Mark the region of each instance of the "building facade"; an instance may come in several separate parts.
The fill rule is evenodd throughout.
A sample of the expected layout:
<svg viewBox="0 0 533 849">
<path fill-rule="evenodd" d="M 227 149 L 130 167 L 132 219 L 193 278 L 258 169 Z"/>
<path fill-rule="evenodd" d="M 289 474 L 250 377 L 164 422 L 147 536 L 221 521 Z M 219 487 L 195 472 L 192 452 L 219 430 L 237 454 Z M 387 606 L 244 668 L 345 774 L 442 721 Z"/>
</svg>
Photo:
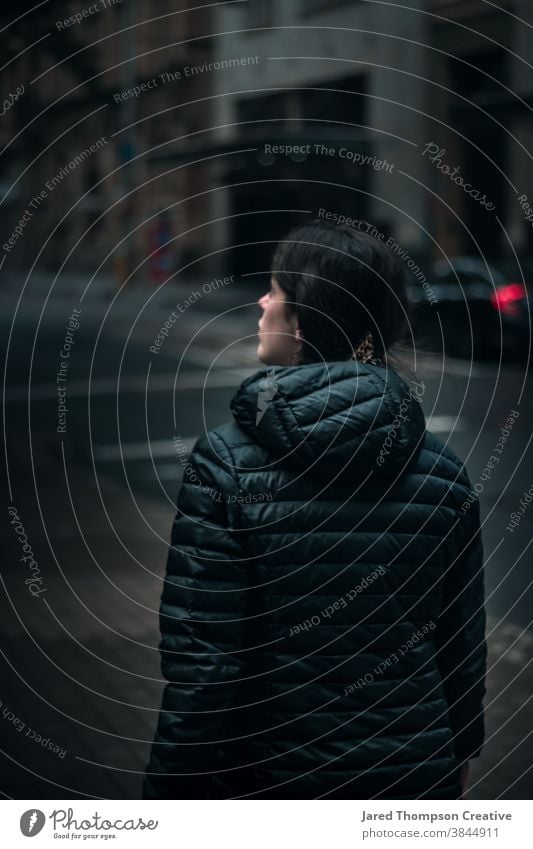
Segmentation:
<svg viewBox="0 0 533 849">
<path fill-rule="evenodd" d="M 0 226 L 7 242 L 6 267 L 27 267 L 29 257 L 43 267 L 112 271 L 116 277 L 161 280 L 175 269 L 192 276 L 199 270 L 240 274 L 266 273 L 273 244 L 293 223 L 314 217 L 372 223 L 380 235 L 391 236 L 417 259 L 480 253 L 488 257 L 533 252 L 533 119 L 533 58 L 529 49 L 533 10 L 530 0 L 500 0 L 499 7 L 481 0 L 410 0 L 400 5 L 358 0 L 261 0 L 199 5 L 192 2 L 100 0 L 81 9 L 79 3 L 57 2 L 53 11 L 24 17 L 3 35 L 8 60 L 3 77 L 3 100 Z M 38 209 L 28 207 L 37 195 Z"/>
<path fill-rule="evenodd" d="M 0 140 L 4 149 L 0 164 L 3 203 L 0 207 L 0 225 L 7 238 L 25 215 L 24 238 L 16 238 L 6 257 L 6 268 L 25 268 L 37 258 L 38 268 L 113 273 L 120 281 L 129 277 L 159 281 L 168 270 L 177 268 L 180 261 L 204 249 L 195 227 L 203 222 L 203 205 L 193 198 L 208 176 L 199 168 L 193 174 L 181 165 L 162 169 L 151 162 L 159 150 L 201 132 L 207 120 L 209 76 L 190 71 L 208 61 L 212 51 L 210 7 L 190 2 L 101 0 L 81 8 L 80 3 L 55 2 L 52 18 L 48 7 L 27 17 L 6 32 L 4 46 L 11 56 L 2 84 L 5 99 L 20 90 L 19 98 L 5 114 Z M 37 211 L 30 205 L 36 196 L 42 200 Z M 22 47 L 35 42 L 31 51 Z"/>
<path fill-rule="evenodd" d="M 430 258 L 481 252 L 492 259 L 517 249 L 531 251 L 531 222 L 525 221 L 524 204 L 517 201 L 531 183 L 531 107 L 533 92 L 528 45 L 533 9 L 527 0 L 489 4 L 473 0 L 422 0 L 399 5 L 375 3 L 310 0 L 252 0 L 244 4 L 220 4 L 216 17 L 216 58 L 257 57 L 255 63 L 214 75 L 217 138 L 225 153 L 224 160 L 213 166 L 211 180 L 223 189 L 213 195 L 212 214 L 225 223 L 218 231 L 219 246 L 252 242 L 260 234 L 272 242 L 291 224 L 328 210 L 335 218 L 370 219 L 381 234 L 391 235 L 413 255 Z M 268 250 L 253 246 L 235 249 L 238 271 L 267 264 Z"/>
</svg>

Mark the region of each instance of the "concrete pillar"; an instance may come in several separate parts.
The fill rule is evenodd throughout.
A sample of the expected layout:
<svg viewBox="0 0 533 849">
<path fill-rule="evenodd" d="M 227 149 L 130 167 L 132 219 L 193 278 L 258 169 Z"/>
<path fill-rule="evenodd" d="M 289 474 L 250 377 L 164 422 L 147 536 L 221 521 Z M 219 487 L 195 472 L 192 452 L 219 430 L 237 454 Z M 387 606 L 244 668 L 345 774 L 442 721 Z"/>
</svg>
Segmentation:
<svg viewBox="0 0 533 849">
<path fill-rule="evenodd" d="M 531 103 L 533 99 L 533 59 L 531 48 L 533 40 L 533 5 L 530 0 L 515 0 L 514 9 L 516 17 L 513 28 L 514 35 L 512 49 L 515 55 L 511 57 L 511 86 L 512 90 Z M 509 128 L 517 141 L 510 140 L 508 144 L 509 157 L 507 165 L 509 177 L 517 190 L 518 196 L 527 195 L 528 203 L 533 207 L 533 114 L 524 107 L 518 106 L 519 112 Z M 511 187 L 508 185 L 506 200 L 506 217 L 509 235 L 517 252 L 530 252 L 533 244 L 533 235 L 530 231 L 532 224 L 525 220 L 525 213 Z"/>
<path fill-rule="evenodd" d="M 390 221 L 395 238 L 405 247 L 416 252 L 422 250 L 425 245 L 425 239 L 417 222 L 427 225 L 427 199 L 424 191 L 399 172 L 403 171 L 425 184 L 427 164 L 420 154 L 426 139 L 426 119 L 424 115 L 430 89 L 425 81 L 428 51 L 414 42 L 425 43 L 428 24 L 425 16 L 417 11 L 394 10 L 385 6 L 376 17 L 376 30 L 384 33 L 375 40 L 378 50 L 373 60 L 376 64 L 370 71 L 370 99 L 368 113 L 368 124 L 375 129 L 372 144 L 377 157 L 392 164 L 392 170 L 374 171 L 372 183 L 375 196 L 368 205 L 375 220 L 386 219 Z M 397 209 L 383 204 L 383 200 L 391 202 Z M 387 32 L 395 37 L 388 39 Z M 414 142 L 416 146 L 402 141 Z"/>
</svg>

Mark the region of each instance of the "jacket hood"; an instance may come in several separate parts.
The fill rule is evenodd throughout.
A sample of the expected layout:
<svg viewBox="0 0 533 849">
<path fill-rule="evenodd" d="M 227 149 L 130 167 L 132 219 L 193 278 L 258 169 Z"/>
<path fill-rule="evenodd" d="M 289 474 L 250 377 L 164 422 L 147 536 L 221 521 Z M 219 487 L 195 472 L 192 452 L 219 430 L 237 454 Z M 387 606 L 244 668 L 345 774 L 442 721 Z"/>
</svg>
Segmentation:
<svg viewBox="0 0 533 849">
<path fill-rule="evenodd" d="M 372 468 L 377 474 L 393 475 L 415 460 L 420 450 L 425 429 L 425 419 L 420 403 L 424 390 L 424 384 L 416 383 L 411 387 L 393 370 L 348 359 L 348 361 L 314 363 L 288 367 L 270 366 L 255 373 L 243 382 L 231 401 L 234 418 L 241 428 L 283 462 L 323 480 L 347 481 L 367 475 Z"/>
</svg>

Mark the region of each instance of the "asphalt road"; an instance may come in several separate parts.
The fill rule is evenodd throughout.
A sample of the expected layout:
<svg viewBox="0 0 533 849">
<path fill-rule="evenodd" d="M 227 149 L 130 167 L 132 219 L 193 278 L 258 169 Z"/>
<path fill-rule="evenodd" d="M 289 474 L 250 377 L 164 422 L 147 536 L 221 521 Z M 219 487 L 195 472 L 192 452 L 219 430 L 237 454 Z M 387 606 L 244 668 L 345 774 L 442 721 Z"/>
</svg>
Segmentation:
<svg viewBox="0 0 533 849">
<path fill-rule="evenodd" d="M 141 584 L 120 566 L 122 554 L 113 555 L 101 529 L 108 522 L 123 549 L 129 533 L 137 564 L 154 568 L 141 592 L 149 596 L 136 625 L 129 620 L 131 609 L 123 608 L 122 633 L 148 641 L 150 648 L 143 674 L 153 678 L 142 720 L 137 725 L 135 764 L 115 770 L 124 753 L 116 751 L 111 784 L 100 783 L 95 795 L 134 797 L 156 713 L 161 683 L 157 673 L 157 602 L 166 540 L 182 472 L 173 441 L 178 434 L 189 447 L 201 433 L 229 420 L 229 402 L 241 380 L 261 366 L 255 359 L 258 287 L 209 290 L 189 304 L 197 283 L 171 292 L 131 292 L 114 297 L 111 290 L 90 291 L 81 301 L 79 281 L 46 298 L 46 280 L 16 307 L 16 285 L 0 299 L 2 332 L 6 353 L 5 426 L 11 503 L 27 503 L 27 523 L 38 537 L 47 521 L 53 532 L 58 550 L 76 559 L 71 517 L 59 515 L 77 498 L 84 508 L 78 531 L 109 575 L 127 584 L 138 605 Z M 417 373 L 425 385 L 423 405 L 430 427 L 466 460 L 472 484 L 478 484 L 482 508 L 491 653 L 494 665 L 490 692 L 489 743 L 482 761 L 475 766 L 473 798 L 527 798 L 531 790 L 530 765 L 522 744 L 531 726 L 527 709 L 532 693 L 529 665 L 533 643 L 530 553 L 533 507 L 521 510 L 520 501 L 533 484 L 531 437 L 532 376 L 519 367 L 425 357 Z M 16 766 L 6 795 L 41 798 L 63 797 L 66 792 Z M 85 784 L 75 777 L 68 786 L 73 794 L 88 795 L 96 776 L 88 771 Z M 75 630 L 76 618 L 60 598 L 56 616 Z M 106 623 L 109 612 L 98 593 L 88 600 Z M 14 624 L 9 645 L 12 669 L 19 657 L 13 643 L 18 629 Z M 65 778 L 58 758 L 42 768 Z M 35 633 L 46 633 L 46 619 L 38 620 Z M 71 751 L 77 746 L 79 729 L 72 731 Z M 17 701 L 17 680 L 13 677 L 11 699 Z M 105 634 L 97 632 L 105 656 Z M 87 633 L 80 631 L 77 639 L 86 643 Z M 9 757 L 17 764 L 16 745 Z M 511 515 L 520 520 L 510 529 Z M 92 759 L 78 753 L 85 764 Z M 487 468 L 491 456 L 499 459 Z"/>
</svg>

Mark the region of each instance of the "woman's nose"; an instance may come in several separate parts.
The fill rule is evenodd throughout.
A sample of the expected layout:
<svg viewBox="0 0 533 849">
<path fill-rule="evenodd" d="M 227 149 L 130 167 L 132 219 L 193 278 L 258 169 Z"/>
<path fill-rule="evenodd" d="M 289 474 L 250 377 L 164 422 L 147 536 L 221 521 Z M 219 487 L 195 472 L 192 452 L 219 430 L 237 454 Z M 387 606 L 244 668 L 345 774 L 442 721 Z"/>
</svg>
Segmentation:
<svg viewBox="0 0 533 849">
<path fill-rule="evenodd" d="M 258 301 L 258 305 L 263 309 L 265 309 L 267 298 L 267 294 L 264 294 Z"/>
</svg>

